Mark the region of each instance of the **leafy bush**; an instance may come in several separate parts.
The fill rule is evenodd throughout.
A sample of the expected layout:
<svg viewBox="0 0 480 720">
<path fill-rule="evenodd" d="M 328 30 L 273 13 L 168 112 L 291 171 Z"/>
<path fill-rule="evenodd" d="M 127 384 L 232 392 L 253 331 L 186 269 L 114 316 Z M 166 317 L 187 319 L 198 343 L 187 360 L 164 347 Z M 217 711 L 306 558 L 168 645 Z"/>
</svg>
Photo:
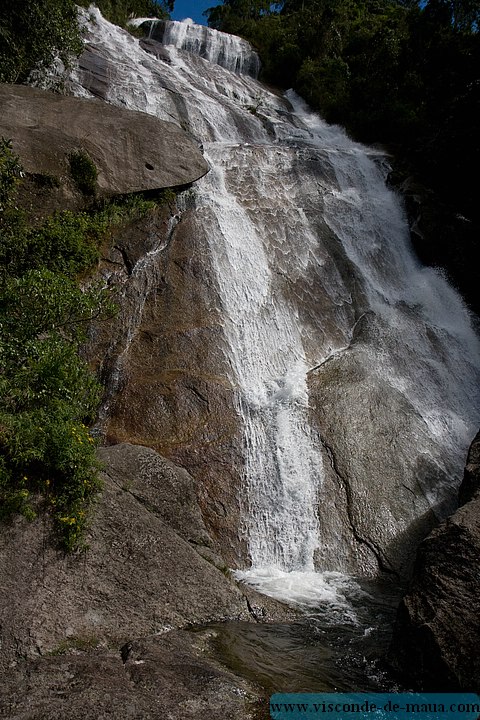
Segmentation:
<svg viewBox="0 0 480 720">
<path fill-rule="evenodd" d="M 99 8 L 103 16 L 113 23 L 125 27 L 130 17 L 149 17 L 168 18 L 168 12 L 173 10 L 174 0 L 134 0 L 96 0 L 94 4 Z M 91 4 L 89 0 L 82 0 L 77 4 L 87 7 Z"/>
<path fill-rule="evenodd" d="M 71 552 L 80 543 L 85 527 L 88 505 L 99 488 L 95 444 L 87 426 L 94 420 L 100 396 L 100 386 L 78 353 L 91 319 L 111 314 L 112 308 L 105 290 L 92 286 L 82 290 L 76 278 L 91 269 L 98 260 L 98 244 L 110 225 L 105 212 L 95 214 L 63 212 L 48 218 L 40 228 L 30 227 L 14 203 L 15 191 L 22 174 L 20 163 L 6 140 L 0 147 L 0 184 L 2 203 L 0 218 L 0 517 L 5 520 L 17 511 L 33 518 L 41 497 L 51 516 L 62 546 Z"/>
<path fill-rule="evenodd" d="M 22 214 L 11 215 L 7 228 L 0 228 L 0 262 L 8 268 L 9 274 L 17 276 L 32 269 L 45 268 L 73 278 L 89 271 L 97 263 L 99 255 L 98 246 L 100 239 L 107 228 L 107 223 L 101 218 L 82 212 L 63 211 L 56 213 L 47 219 L 41 227 L 37 228 L 28 227 Z"/>
<path fill-rule="evenodd" d="M 0 459 L 0 494 L 3 518 L 16 511 L 33 516 L 32 493 L 42 492 L 52 513 L 55 528 L 65 549 L 72 550 L 80 538 L 85 522 L 87 505 L 99 487 L 94 439 L 90 435 L 86 424 L 94 419 L 101 388 L 78 353 L 87 323 L 95 316 L 108 310 L 104 294 L 100 290 L 83 292 L 73 280 L 49 270 L 31 270 L 19 278 L 4 277 L 0 293 L 0 323 L 2 330 L 0 345 L 0 360 L 2 372 L 0 379 Z"/>
<path fill-rule="evenodd" d="M 77 20 L 77 10 L 74 0 L 2 0 L 0 7 L 0 82 L 20 83 L 25 81 L 33 69 L 48 68 L 57 56 L 67 67 L 70 63 L 72 57 L 80 54 L 83 46 Z"/>
<path fill-rule="evenodd" d="M 90 284 L 87 290 L 80 287 L 78 279 L 91 271 L 98 261 L 100 244 L 115 225 L 143 217 L 159 204 L 171 202 L 175 195 L 171 190 L 162 191 L 155 202 L 138 195 L 118 199 L 115 203 L 101 200 L 84 212 L 63 211 L 53 214 L 37 227 L 28 224 L 25 214 L 17 207 L 15 194 L 23 173 L 18 157 L 13 153 L 10 142 L 2 140 L 0 144 L 0 519 L 6 520 L 17 512 L 31 519 L 42 505 L 49 513 L 61 545 L 68 551 L 74 550 L 81 542 L 86 525 L 88 506 L 100 488 L 95 450 L 96 443 L 88 428 L 95 419 L 101 388 L 79 354 L 91 320 L 111 315 L 113 308 L 106 291 Z"/>
<path fill-rule="evenodd" d="M 98 173 L 95 164 L 86 152 L 82 150 L 74 153 L 69 157 L 70 171 L 72 177 L 80 191 L 86 195 L 94 195 L 96 191 L 96 186 Z"/>
<path fill-rule="evenodd" d="M 15 190 L 22 172 L 18 157 L 12 151 L 11 141 L 6 140 L 3 136 L 0 140 L 0 213 L 4 213 L 11 204 L 13 199 Z"/>
</svg>

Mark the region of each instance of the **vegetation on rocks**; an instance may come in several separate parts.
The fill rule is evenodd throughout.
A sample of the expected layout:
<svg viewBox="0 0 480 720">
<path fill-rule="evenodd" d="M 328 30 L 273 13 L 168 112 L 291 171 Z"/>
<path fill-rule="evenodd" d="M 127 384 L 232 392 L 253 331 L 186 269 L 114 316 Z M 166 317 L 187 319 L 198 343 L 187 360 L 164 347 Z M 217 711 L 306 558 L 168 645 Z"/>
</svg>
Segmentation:
<svg viewBox="0 0 480 720">
<path fill-rule="evenodd" d="M 125 27 L 130 17 L 149 17 L 168 18 L 168 13 L 173 10 L 174 0 L 161 0 L 158 2 L 155 0 L 96 0 L 94 3 L 100 10 L 103 16 L 115 24 Z M 78 4 L 87 7 L 92 3 L 88 0 L 81 0 Z"/>
<path fill-rule="evenodd" d="M 57 56 L 67 67 L 73 57 L 82 51 L 82 40 L 77 21 L 77 9 L 74 0 L 2 0 L 0 11 L 0 82 L 12 82 L 21 83 L 25 81 L 32 70 L 49 67 Z"/>
<path fill-rule="evenodd" d="M 95 195 L 98 171 L 94 163 L 85 151 L 77 151 L 69 157 L 70 171 L 71 175 L 79 190 L 86 195 Z"/>
<path fill-rule="evenodd" d="M 91 3 L 87 0 L 77 3 L 73 0 L 2 0 L 0 7 L 0 82 L 15 83 L 24 83 L 33 70 L 41 71 L 49 67 L 58 58 L 68 68 L 73 58 L 81 53 L 83 47 L 81 31 L 78 24 L 77 11 L 78 4 L 88 7 Z M 96 4 L 104 16 L 112 22 L 124 26 L 130 16 L 145 16 L 168 17 L 168 11 L 173 9 L 173 0 L 162 0 L 158 3 L 153 0 L 97 0 Z"/>
<path fill-rule="evenodd" d="M 79 546 L 83 537 L 89 504 L 99 489 L 96 443 L 89 429 L 95 417 L 102 389 L 81 356 L 81 349 L 90 322 L 95 318 L 109 317 L 113 309 L 107 292 L 86 279 L 98 262 L 100 246 L 112 226 L 149 212 L 154 203 L 135 198 L 116 203 L 104 202 L 80 212 L 62 211 L 45 218 L 40 225 L 30 223 L 27 214 L 17 203 L 17 190 L 25 174 L 8 141 L 1 139 L 0 147 L 0 518 L 4 520 L 19 512 L 30 518 L 41 508 L 49 512 L 61 546 L 70 551 Z"/>
<path fill-rule="evenodd" d="M 1 189 L 0 238 L 0 518 L 6 519 L 16 512 L 33 517 L 40 493 L 51 515 L 62 546 L 71 551 L 78 545 L 84 529 L 88 504 L 99 488 L 94 439 L 87 428 L 95 416 L 101 388 L 78 353 L 88 324 L 94 317 L 110 311 L 106 293 L 98 288 L 81 289 L 76 277 L 88 272 L 98 260 L 98 242 L 106 222 L 85 213 L 60 213 L 49 218 L 39 227 L 32 227 L 15 203 L 16 188 L 21 181 L 23 171 L 8 142 L 2 139 L 0 146 L 0 185 Z"/>
</svg>

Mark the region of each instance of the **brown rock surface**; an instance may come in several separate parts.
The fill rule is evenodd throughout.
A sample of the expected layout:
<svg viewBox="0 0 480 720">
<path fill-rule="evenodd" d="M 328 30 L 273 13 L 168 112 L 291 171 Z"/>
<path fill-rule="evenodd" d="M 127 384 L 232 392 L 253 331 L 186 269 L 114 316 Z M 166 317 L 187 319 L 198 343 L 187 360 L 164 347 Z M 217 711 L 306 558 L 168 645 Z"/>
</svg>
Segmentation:
<svg viewBox="0 0 480 720">
<path fill-rule="evenodd" d="M 224 561 L 214 551 L 196 500 L 197 485 L 190 475 L 149 448 L 124 444 L 98 450 L 103 465 L 104 490 L 93 513 L 87 552 L 68 557 L 53 549 L 47 526 L 41 519 L 29 523 L 20 517 L 0 533 L 0 575 L 2 579 L 0 597 L 0 716 L 14 720 L 101 720 L 108 717 L 129 720 L 184 720 L 202 718 L 210 720 L 252 720 L 266 717 L 264 691 L 226 668 L 218 658 L 215 642 L 219 626 L 197 625 L 235 617 L 250 620 L 291 619 L 295 614 L 277 602 L 246 588 L 244 592 L 229 578 Z"/>
<path fill-rule="evenodd" d="M 235 402 L 235 389 L 230 380 L 232 373 L 225 353 L 223 323 L 213 271 L 205 259 L 209 252 L 204 232 L 198 228 L 193 211 L 187 208 L 168 219 L 160 213 L 121 232 L 102 266 L 102 273 L 119 288 L 118 314 L 111 324 L 102 325 L 94 330 L 89 354 L 107 386 L 101 422 L 108 443 L 129 442 L 151 447 L 191 472 L 198 482 L 198 497 L 203 516 L 216 551 L 220 552 L 230 567 L 245 563 L 246 549 L 240 526 L 240 485 L 243 467 L 243 437 Z"/>
<path fill-rule="evenodd" d="M 185 132 L 174 124 L 162 121 L 150 115 L 120 108 L 95 100 L 68 97 L 22 85 L 0 85 L 0 135 L 12 140 L 14 151 L 19 155 L 27 173 L 49 175 L 61 178 L 68 175 L 68 157 L 73 151 L 86 150 L 98 168 L 98 190 L 101 195 L 121 194 L 189 184 L 208 172 L 208 166 L 201 153 Z"/>
<path fill-rule="evenodd" d="M 478 460 L 480 449 L 480 435 L 477 435 L 468 455 L 466 475 L 468 487 L 477 486 L 477 494 L 430 534 L 419 546 L 411 587 L 400 604 L 389 655 L 392 663 L 406 678 L 408 682 L 426 691 L 444 691 L 451 690 L 480 691 L 480 496 L 478 492 L 480 477 Z"/>
</svg>

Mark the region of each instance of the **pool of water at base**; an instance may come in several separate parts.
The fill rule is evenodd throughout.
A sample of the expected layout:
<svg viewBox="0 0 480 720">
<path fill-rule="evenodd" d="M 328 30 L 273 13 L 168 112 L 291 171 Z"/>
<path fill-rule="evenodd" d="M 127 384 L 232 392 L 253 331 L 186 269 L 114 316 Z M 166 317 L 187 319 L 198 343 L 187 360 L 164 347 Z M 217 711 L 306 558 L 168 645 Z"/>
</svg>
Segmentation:
<svg viewBox="0 0 480 720">
<path fill-rule="evenodd" d="M 215 632 L 214 647 L 217 658 L 236 674 L 262 686 L 268 693 L 281 692 L 393 692 L 401 690 L 384 659 L 390 640 L 396 610 L 401 594 L 401 589 L 370 582 L 359 581 L 358 590 L 349 597 L 350 607 L 354 612 L 345 613 L 342 609 L 326 603 L 301 615 L 294 623 L 266 623 L 228 622 L 209 625 Z"/>
</svg>

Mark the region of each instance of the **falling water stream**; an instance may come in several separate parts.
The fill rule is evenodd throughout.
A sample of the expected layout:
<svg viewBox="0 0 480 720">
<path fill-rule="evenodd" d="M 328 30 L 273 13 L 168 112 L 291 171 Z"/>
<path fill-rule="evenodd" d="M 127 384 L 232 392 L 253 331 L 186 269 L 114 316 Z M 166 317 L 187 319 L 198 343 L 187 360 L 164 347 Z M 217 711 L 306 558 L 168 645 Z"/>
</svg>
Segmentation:
<svg viewBox="0 0 480 720">
<path fill-rule="evenodd" d="M 236 571 L 237 578 L 272 596 L 307 610 L 310 619 L 293 630 L 284 627 L 264 653 L 265 666 L 287 646 L 305 647 L 305 637 L 322 639 L 334 666 L 342 661 L 336 644 L 352 646 L 351 658 L 361 658 L 362 674 L 350 683 L 360 689 L 367 665 L 372 668 L 365 641 L 378 645 L 393 612 L 390 596 L 355 579 L 355 557 L 347 561 L 340 543 L 342 518 L 336 507 L 324 508 L 323 492 L 330 457 L 318 426 L 312 422 L 311 377 L 327 364 L 348 362 L 370 380 L 357 392 L 362 402 L 371 388 L 381 388 L 416 425 L 400 450 L 405 456 L 411 453 L 437 470 L 438 481 L 418 490 L 418 516 L 449 503 L 462 468 L 466 450 L 479 422 L 479 342 L 464 304 L 438 271 L 420 266 L 411 249 L 407 223 L 400 200 L 386 185 L 387 159 L 382 152 L 353 143 L 340 128 L 326 125 L 291 91 L 282 98 L 257 82 L 258 58 L 243 40 L 186 22 L 151 25 L 149 36 L 162 42 L 169 58 L 147 54 L 134 37 L 105 21 L 97 11 L 90 9 L 87 39 L 108 58 L 110 79 L 106 101 L 152 114 L 182 126 L 202 148 L 211 170 L 193 189 L 196 222 L 208 238 L 209 264 L 213 269 L 236 408 L 243 431 L 245 455 L 241 524 L 248 540 L 249 566 Z M 223 636 L 224 654 L 229 653 L 229 632 L 244 653 L 244 664 L 264 673 L 251 653 L 273 631 L 232 628 Z M 394 539 L 409 523 L 382 498 L 371 522 Z M 386 430 L 373 414 L 371 422 L 357 428 L 374 455 L 377 440 Z M 357 409 L 352 405 L 350 421 L 342 417 L 337 427 L 352 455 L 355 450 L 350 440 Z M 319 682 L 321 689 L 347 688 L 352 663 L 341 680 L 333 671 Z M 76 95 L 91 96 L 84 76 L 77 71 L 70 82 Z M 289 678 L 290 687 L 313 689 L 316 682 Z M 153 256 L 146 256 L 136 275 L 145 284 L 144 271 Z M 126 337 L 124 352 L 128 352 L 135 328 Z M 371 552 L 374 542 L 363 542 L 364 553 Z M 141 291 L 137 311 L 142 313 Z"/>
</svg>

